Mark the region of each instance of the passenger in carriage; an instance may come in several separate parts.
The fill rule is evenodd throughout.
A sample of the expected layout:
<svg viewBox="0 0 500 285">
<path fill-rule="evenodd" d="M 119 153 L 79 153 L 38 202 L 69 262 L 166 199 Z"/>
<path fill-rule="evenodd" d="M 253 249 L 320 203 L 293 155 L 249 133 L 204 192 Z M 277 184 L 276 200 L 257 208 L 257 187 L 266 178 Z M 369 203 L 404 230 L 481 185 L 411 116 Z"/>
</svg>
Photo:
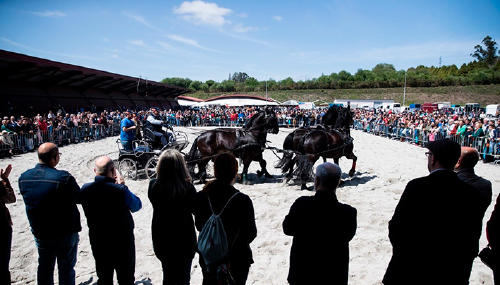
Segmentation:
<svg viewBox="0 0 500 285">
<path fill-rule="evenodd" d="M 172 133 L 167 131 L 163 131 L 162 127 L 165 126 L 169 129 L 173 129 L 166 121 L 162 120 L 161 116 L 156 108 L 151 108 L 150 114 L 147 117 L 146 121 L 144 125 L 144 137 L 152 140 L 156 144 L 161 141 L 161 146 L 165 146 L 170 142 L 174 141 L 174 137 Z"/>
</svg>

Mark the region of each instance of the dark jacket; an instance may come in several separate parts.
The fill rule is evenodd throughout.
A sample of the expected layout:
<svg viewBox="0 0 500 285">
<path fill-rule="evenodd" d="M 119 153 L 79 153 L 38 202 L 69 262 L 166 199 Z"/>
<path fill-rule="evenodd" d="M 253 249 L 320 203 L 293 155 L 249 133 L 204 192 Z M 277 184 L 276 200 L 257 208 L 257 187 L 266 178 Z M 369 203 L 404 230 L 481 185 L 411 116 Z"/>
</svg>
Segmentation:
<svg viewBox="0 0 500 285">
<path fill-rule="evenodd" d="M 196 192 L 194 187 L 190 182 L 187 187 L 185 196 L 175 198 L 168 194 L 168 189 L 159 189 L 159 185 L 156 185 L 156 179 L 152 179 L 149 184 L 148 192 L 148 196 L 153 207 L 152 230 L 152 237 L 154 252 L 159 259 L 183 257 L 192 259 L 196 250 L 196 236 L 192 214 Z"/>
<path fill-rule="evenodd" d="M 222 214 L 221 217 L 227 237 L 229 246 L 229 263 L 247 264 L 249 265 L 253 263 L 252 254 L 250 244 L 255 238 L 257 234 L 253 204 L 250 198 L 243 193 L 239 193 L 229 203 Z M 211 203 L 216 214 L 219 214 L 222 209 L 231 196 L 238 191 L 233 186 L 221 184 L 217 182 L 213 182 L 196 194 L 194 211 L 196 227 L 200 232 L 206 222 L 212 214 L 208 200 L 210 198 Z"/>
<path fill-rule="evenodd" d="M 16 198 L 13 190 L 8 179 L 0 181 L 0 231 L 2 234 L 4 230 L 11 230 L 12 222 L 9 210 L 5 205 L 6 204 L 15 202 Z"/>
<path fill-rule="evenodd" d="M 463 181 L 472 186 L 479 192 L 482 217 L 483 217 L 486 210 L 491 203 L 492 199 L 492 186 L 491 182 L 483 178 L 476 175 L 473 168 L 469 168 L 467 169 L 461 169 L 457 171 L 457 176 Z"/>
<path fill-rule="evenodd" d="M 121 237 L 133 233 L 134 223 L 131 213 L 139 210 L 142 206 L 140 199 L 129 191 L 127 186 L 120 184 L 116 184 L 114 179 L 103 176 L 95 176 L 95 182 L 84 184 L 80 192 L 80 197 L 82 206 L 87 219 L 87 223 L 89 228 L 89 236 L 91 240 L 95 238 L 101 238 L 114 239 L 114 237 Z"/>
<path fill-rule="evenodd" d="M 487 236 L 489 243 L 489 244 L 493 250 L 500 252 L 500 195 L 498 195 L 496 201 L 496 205 L 495 203 L 494 209 L 488 222 L 487 223 L 487 229 L 486 227 Z"/>
<path fill-rule="evenodd" d="M 18 182 L 21 193 L 23 197 L 29 222 L 33 233 L 36 238 L 51 238 L 76 233 L 81 231 L 80 216 L 76 203 L 78 203 L 78 192 L 80 189 L 73 176 L 66 171 L 56 169 L 44 164 L 37 164 L 35 168 L 28 170 L 21 175 Z"/>
<path fill-rule="evenodd" d="M 473 187 L 460 180 L 452 170 L 439 170 L 425 177 L 412 180 L 407 185 L 396 208 L 393 216 L 389 224 L 389 237 L 393 247 L 393 254 L 383 280 L 383 284 L 468 284 L 472 263 L 478 252 L 478 244 L 481 231 L 482 218 L 479 194 Z"/>
<path fill-rule="evenodd" d="M 298 198 L 291 207 L 289 213 L 285 218 L 283 224 L 283 230 L 286 235 L 294 236 L 290 256 L 290 264 L 288 280 L 291 284 L 348 284 L 349 242 L 355 234 L 357 225 L 356 217 L 357 213 L 356 209 L 348 205 L 339 203 L 334 193 L 324 192 L 317 192 L 314 196 Z"/>
</svg>

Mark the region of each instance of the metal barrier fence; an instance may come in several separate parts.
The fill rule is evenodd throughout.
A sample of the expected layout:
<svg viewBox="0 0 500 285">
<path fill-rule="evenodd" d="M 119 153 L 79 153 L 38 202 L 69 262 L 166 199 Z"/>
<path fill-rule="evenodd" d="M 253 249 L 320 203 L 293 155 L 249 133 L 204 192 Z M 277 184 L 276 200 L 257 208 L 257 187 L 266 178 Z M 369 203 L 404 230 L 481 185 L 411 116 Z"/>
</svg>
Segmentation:
<svg viewBox="0 0 500 285">
<path fill-rule="evenodd" d="M 441 139 L 448 138 L 458 143 L 462 146 L 466 146 L 473 147 L 477 149 L 482 159 L 492 159 L 496 164 L 500 164 L 500 141 L 486 137 L 477 137 L 457 135 L 448 135 L 446 131 L 434 132 L 418 129 L 405 127 L 403 128 L 397 126 L 389 125 L 382 123 L 355 120 L 353 126 L 354 129 L 361 130 L 372 134 L 419 145 L 424 146 L 427 142 Z"/>
<path fill-rule="evenodd" d="M 120 128 L 119 124 L 112 124 L 110 125 L 87 125 L 70 128 L 64 127 L 53 130 L 39 131 L 41 130 L 34 131 L 27 134 L 18 134 L 14 133 L 2 135 L 0 142 L 0 157 L 3 157 L 35 150 L 40 144 L 47 142 L 52 142 L 60 146 L 82 142 L 102 139 L 111 136 L 115 136 L 120 134 Z"/>
</svg>

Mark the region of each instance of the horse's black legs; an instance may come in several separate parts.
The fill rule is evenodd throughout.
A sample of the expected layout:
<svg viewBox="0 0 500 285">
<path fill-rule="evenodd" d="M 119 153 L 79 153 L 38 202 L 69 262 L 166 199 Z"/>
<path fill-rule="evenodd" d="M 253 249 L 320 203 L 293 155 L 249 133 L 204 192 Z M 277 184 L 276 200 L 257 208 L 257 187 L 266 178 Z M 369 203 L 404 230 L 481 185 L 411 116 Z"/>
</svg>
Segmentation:
<svg viewBox="0 0 500 285">
<path fill-rule="evenodd" d="M 267 162 L 261 157 L 259 161 L 259 163 L 261 167 L 261 171 L 259 173 L 258 171 L 258 176 L 262 176 L 260 175 L 264 174 L 266 178 L 272 178 L 274 177 L 270 174 L 268 172 L 266 168 Z"/>
<path fill-rule="evenodd" d="M 247 175 L 249 166 L 251 162 L 251 160 L 243 160 L 243 169 L 241 175 L 241 182 L 242 184 L 246 184 L 247 182 Z"/>
<path fill-rule="evenodd" d="M 334 163 L 338 165 L 339 165 L 339 158 L 334 158 Z"/>
<path fill-rule="evenodd" d="M 199 173 L 199 178 L 201 183 L 204 184 L 206 181 L 207 176 L 206 169 L 207 165 L 210 160 L 208 159 L 204 159 L 198 163 Z"/>
<path fill-rule="evenodd" d="M 352 165 L 352 167 L 350 171 L 349 172 L 349 176 L 353 177 L 352 176 L 354 175 L 356 166 L 357 158 L 353 153 L 354 152 L 351 152 L 346 155 L 346 156 L 348 159 L 352 159 L 353 160 Z"/>
<path fill-rule="evenodd" d="M 323 161 L 324 163 L 328 161 L 327 160 L 326 156 L 321 157 L 323 158 Z"/>
</svg>

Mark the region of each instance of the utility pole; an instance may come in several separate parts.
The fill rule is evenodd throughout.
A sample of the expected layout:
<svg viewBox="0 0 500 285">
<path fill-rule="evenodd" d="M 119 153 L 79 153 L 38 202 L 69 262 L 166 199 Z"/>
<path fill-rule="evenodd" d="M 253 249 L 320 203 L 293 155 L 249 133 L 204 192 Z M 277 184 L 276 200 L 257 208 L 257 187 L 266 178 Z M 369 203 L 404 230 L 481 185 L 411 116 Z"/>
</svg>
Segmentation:
<svg viewBox="0 0 500 285">
<path fill-rule="evenodd" d="M 266 101 L 267 103 L 268 97 L 267 82 L 267 78 L 266 80 L 265 87 Z"/>
<path fill-rule="evenodd" d="M 439 67 L 441 67 L 442 63 L 442 58 L 440 55 L 439 60 Z"/>
<path fill-rule="evenodd" d="M 402 107 L 406 106 L 405 105 L 406 89 L 406 75 L 407 73 L 405 69 L 404 85 L 404 89 L 403 100 L 403 105 Z"/>
</svg>

